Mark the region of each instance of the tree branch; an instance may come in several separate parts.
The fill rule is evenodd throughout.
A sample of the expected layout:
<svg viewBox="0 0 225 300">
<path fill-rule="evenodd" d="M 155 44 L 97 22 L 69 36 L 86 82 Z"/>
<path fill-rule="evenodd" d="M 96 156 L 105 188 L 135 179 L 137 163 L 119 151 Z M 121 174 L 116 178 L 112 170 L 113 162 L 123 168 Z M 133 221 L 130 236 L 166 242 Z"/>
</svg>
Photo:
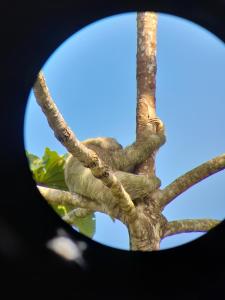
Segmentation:
<svg viewBox="0 0 225 300">
<path fill-rule="evenodd" d="M 161 191 L 160 192 L 158 196 L 160 203 L 161 206 L 164 207 L 168 204 L 174 199 L 188 189 L 199 182 L 208 177 L 224 169 L 225 169 L 225 154 L 222 154 L 208 161 L 179 177 Z"/>
<path fill-rule="evenodd" d="M 52 188 L 45 187 L 37 185 L 37 187 L 42 195 L 45 199 L 50 205 L 62 205 L 69 206 L 72 210 L 63 219 L 66 221 L 70 222 L 71 217 L 76 215 L 78 217 L 83 217 L 92 212 L 99 212 L 104 213 L 111 216 L 111 217 L 116 218 L 124 222 L 127 216 L 127 214 L 122 211 L 117 203 L 109 203 L 113 207 L 109 207 L 105 202 L 101 203 L 92 200 L 79 194 L 60 190 Z"/>
<path fill-rule="evenodd" d="M 156 73 L 157 69 L 156 58 L 156 48 L 157 18 L 157 14 L 152 12 L 141 12 L 137 14 L 137 68 L 136 72 L 137 82 L 137 98 L 136 121 L 136 138 L 137 140 L 141 139 L 144 128 L 150 124 L 152 133 L 155 133 L 157 128 L 155 123 L 149 121 L 156 118 L 156 108 L 155 104 L 156 100 L 155 98 L 156 88 Z M 145 162 L 140 165 L 136 170 L 135 174 L 142 174 L 148 176 L 155 176 L 155 159 L 156 151 L 154 151 Z"/>
<path fill-rule="evenodd" d="M 87 216 L 93 212 L 94 211 L 92 211 L 88 209 L 81 208 L 78 208 L 74 209 L 69 212 L 64 216 L 63 217 L 62 219 L 66 222 L 72 225 L 74 224 L 74 218 L 76 217 L 83 218 Z"/>
<path fill-rule="evenodd" d="M 164 232 L 163 238 L 173 235 L 181 233 L 198 232 L 206 232 L 208 231 L 220 223 L 222 221 L 211 219 L 186 219 L 184 220 L 180 220 L 168 222 Z"/>
<path fill-rule="evenodd" d="M 98 211 L 100 209 L 101 205 L 85 197 L 78 194 L 60 190 L 52 188 L 49 188 L 37 185 L 38 190 L 39 190 L 42 195 L 50 205 L 67 205 L 71 206 L 75 208 L 82 208 L 94 211 Z"/>
<path fill-rule="evenodd" d="M 142 12 L 137 14 L 137 70 L 136 74 L 137 78 L 137 126 L 137 135 L 140 134 L 141 136 L 142 127 L 145 127 L 148 123 L 149 119 L 156 117 L 155 101 L 156 83 L 156 72 L 157 68 L 156 61 L 156 43 L 157 21 L 157 14 L 152 12 Z"/>
<path fill-rule="evenodd" d="M 54 132 L 57 139 L 65 146 L 68 151 L 82 163 L 85 167 L 89 168 L 94 176 L 102 181 L 104 185 L 108 187 L 116 198 L 121 209 L 129 215 L 133 215 L 136 214 L 136 210 L 132 201 L 130 197 L 116 177 L 107 165 L 106 165 L 100 160 L 95 152 L 89 149 L 79 142 L 72 130 L 68 126 L 65 121 L 51 97 L 46 84 L 43 73 L 40 72 L 34 85 L 34 92 L 37 102 L 40 106 L 46 117 L 50 126 Z"/>
</svg>

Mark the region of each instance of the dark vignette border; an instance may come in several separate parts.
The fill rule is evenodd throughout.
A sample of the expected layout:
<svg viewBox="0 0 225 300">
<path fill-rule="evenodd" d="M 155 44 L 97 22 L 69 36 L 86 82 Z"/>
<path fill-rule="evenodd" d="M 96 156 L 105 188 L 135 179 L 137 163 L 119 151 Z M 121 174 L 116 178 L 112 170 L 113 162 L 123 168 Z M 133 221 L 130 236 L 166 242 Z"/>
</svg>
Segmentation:
<svg viewBox="0 0 225 300">
<path fill-rule="evenodd" d="M 194 21 L 212 32 L 225 42 L 225 0 L 205 1 L 153 0 L 128 2 L 124 1 L 73 1 L 65 0 L 63 1 L 24 1 L 6 2 L 1 5 L 0 28 L 1 45 L 0 49 L 1 115 L 0 121 L 1 129 L 1 180 L 1 189 L 5 192 L 0 201 L 0 268 L 2 292 L 5 288 L 9 296 L 14 290 L 18 296 L 26 294 L 31 296 L 38 295 L 44 297 L 48 295 L 83 297 L 114 298 L 133 299 L 146 296 L 151 299 L 213 299 L 217 293 L 225 295 L 223 280 L 225 273 L 225 241 L 224 237 L 225 227 L 224 221 L 208 234 L 193 242 L 173 249 L 150 253 L 128 252 L 103 246 L 76 233 L 51 210 L 39 194 L 31 177 L 24 151 L 23 136 L 23 125 L 26 102 L 37 72 L 56 48 L 73 33 L 89 23 L 110 15 L 129 11 L 150 10 L 173 14 Z M 58 229 L 63 229 L 75 243 L 82 240 L 89 246 L 83 255 L 87 265 L 85 269 L 73 262 L 66 261 L 46 248 L 46 242 L 55 236 Z"/>
</svg>

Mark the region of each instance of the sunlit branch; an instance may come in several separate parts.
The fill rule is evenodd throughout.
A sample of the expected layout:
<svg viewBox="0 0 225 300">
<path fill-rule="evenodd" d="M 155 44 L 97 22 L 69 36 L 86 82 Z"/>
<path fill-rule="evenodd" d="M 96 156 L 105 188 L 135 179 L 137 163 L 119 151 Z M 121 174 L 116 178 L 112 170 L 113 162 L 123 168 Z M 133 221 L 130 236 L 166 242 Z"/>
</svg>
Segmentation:
<svg viewBox="0 0 225 300">
<path fill-rule="evenodd" d="M 156 108 L 155 104 L 156 100 L 155 98 L 156 88 L 156 72 L 157 68 L 156 57 L 156 50 L 157 40 L 156 36 L 157 30 L 157 14 L 153 12 L 141 12 L 137 14 L 137 65 L 136 69 L 137 89 L 137 98 L 136 121 L 136 139 L 138 140 L 141 138 L 144 128 L 149 125 L 149 120 L 156 118 Z M 138 166 L 135 174 L 144 174 L 148 176 L 153 176 L 155 173 L 155 158 L 156 150 L 151 155 L 145 162 Z M 153 122 L 151 125 L 153 134 L 155 131 L 155 126 Z"/>
<path fill-rule="evenodd" d="M 51 188 L 49 188 L 41 186 L 37 186 L 38 189 L 42 195 L 50 205 L 67 205 L 71 206 L 75 208 L 82 208 L 94 211 L 98 211 L 100 209 L 100 205 L 99 205 L 93 201 L 85 197 L 78 194 Z"/>
<path fill-rule="evenodd" d="M 174 181 L 162 190 L 159 194 L 159 200 L 162 207 L 164 207 L 170 203 L 171 201 L 191 187 L 206 178 L 224 169 L 225 169 L 225 154 L 216 157 L 204 163 L 179 177 Z"/>
<path fill-rule="evenodd" d="M 42 195 L 48 203 L 52 206 L 58 205 L 62 205 L 69 206 L 71 210 L 63 219 L 69 223 L 71 223 L 71 219 L 75 216 L 80 217 L 84 217 L 89 214 L 93 212 L 98 212 L 105 213 L 110 216 L 114 218 L 123 219 L 126 214 L 124 214 L 116 203 L 111 203 L 108 205 L 105 203 L 101 203 L 92 200 L 86 197 L 80 195 L 76 193 L 73 193 L 52 188 L 45 187 L 37 185 L 37 187 Z"/>
<path fill-rule="evenodd" d="M 85 167 L 89 168 L 94 176 L 102 181 L 105 186 L 107 186 L 118 201 L 118 203 L 121 209 L 128 214 L 132 215 L 137 214 L 133 203 L 129 195 L 125 190 L 117 178 L 110 169 L 110 168 L 101 161 L 95 152 L 89 149 L 79 142 L 72 130 L 69 128 L 64 119 L 50 95 L 49 91 L 46 84 L 43 73 L 40 72 L 34 85 L 34 92 L 37 102 L 40 106 L 46 117 L 50 126 L 54 132 L 57 139 L 65 146 L 68 151 L 82 163 Z"/>
<path fill-rule="evenodd" d="M 175 235 L 181 233 L 200 232 L 206 232 L 208 231 L 220 223 L 222 221 L 211 219 L 186 219 L 182 220 L 178 220 L 169 222 L 168 223 L 165 229 L 163 238 L 167 237 L 168 236 Z"/>
</svg>

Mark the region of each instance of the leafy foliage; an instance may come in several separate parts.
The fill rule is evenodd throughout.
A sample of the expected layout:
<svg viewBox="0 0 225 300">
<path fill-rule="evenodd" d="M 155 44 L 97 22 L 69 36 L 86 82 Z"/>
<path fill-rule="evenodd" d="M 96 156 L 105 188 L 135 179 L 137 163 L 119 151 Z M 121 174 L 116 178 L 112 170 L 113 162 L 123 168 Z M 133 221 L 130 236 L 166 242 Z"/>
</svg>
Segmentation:
<svg viewBox="0 0 225 300">
<path fill-rule="evenodd" d="M 30 168 L 32 172 L 34 180 L 39 184 L 51 188 L 59 189 L 68 191 L 68 188 L 65 182 L 64 173 L 64 167 L 66 158 L 68 154 L 63 155 L 59 155 L 56 151 L 53 151 L 48 148 L 46 148 L 42 158 L 40 158 L 32 153 L 26 152 L 29 163 Z M 79 217 L 74 217 L 72 225 L 76 227 L 80 232 L 90 237 L 94 236 L 96 226 L 95 215 L 91 214 L 83 218 Z M 73 207 L 62 205 L 53 205 L 53 209 L 62 217 L 68 213 Z"/>
<path fill-rule="evenodd" d="M 68 190 L 64 177 L 64 167 L 65 161 L 67 154 L 61 156 L 55 151 L 53 151 L 48 148 L 46 148 L 43 156 L 40 158 L 37 156 L 27 152 L 27 155 L 32 173 L 35 180 L 38 184 L 42 184 L 49 187 L 64 190 Z"/>
<path fill-rule="evenodd" d="M 96 227 L 96 223 L 95 214 L 91 214 L 84 217 L 83 218 L 75 217 L 73 218 L 73 222 L 74 226 L 78 228 L 79 232 L 83 233 L 84 234 L 89 237 L 93 237 L 95 233 Z"/>
</svg>

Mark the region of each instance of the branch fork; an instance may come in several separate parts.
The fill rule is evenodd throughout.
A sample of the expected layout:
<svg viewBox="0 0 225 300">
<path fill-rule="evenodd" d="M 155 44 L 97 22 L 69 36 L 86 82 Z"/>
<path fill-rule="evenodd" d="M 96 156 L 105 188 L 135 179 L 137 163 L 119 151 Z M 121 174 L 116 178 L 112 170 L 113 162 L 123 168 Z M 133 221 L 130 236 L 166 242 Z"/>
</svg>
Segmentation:
<svg viewBox="0 0 225 300">
<path fill-rule="evenodd" d="M 109 188 L 117 201 L 109 205 L 95 201 L 74 193 L 38 186 L 40 192 L 50 204 L 58 204 L 69 205 L 75 208 L 63 219 L 70 223 L 74 215 L 84 216 L 89 213 L 95 211 L 104 212 L 116 218 L 119 218 L 126 223 L 130 222 L 130 241 L 133 235 L 134 244 L 130 246 L 132 249 L 157 250 L 159 247 L 160 237 L 164 238 L 175 234 L 187 232 L 205 232 L 217 225 L 221 221 L 210 219 L 179 220 L 168 222 L 161 213 L 164 207 L 185 191 L 202 180 L 220 171 L 225 169 L 225 154 L 222 154 L 206 162 L 179 177 L 162 190 L 158 189 L 151 193 L 145 203 L 135 203 L 135 205 L 121 183 L 110 168 L 99 158 L 95 152 L 88 148 L 78 140 L 76 136 L 66 123 L 64 119 L 50 95 L 42 72 L 40 72 L 34 85 L 34 92 L 37 102 L 44 113 L 57 139 L 64 145 L 68 152 L 78 159 L 84 166 L 90 169 L 93 175 Z M 156 73 L 157 69 L 156 58 L 156 46 L 157 14 L 150 12 L 137 13 L 137 69 L 136 73 L 137 81 L 136 137 L 136 141 L 145 140 L 145 132 L 144 128 L 150 128 L 149 132 L 162 136 L 159 146 L 161 146 L 165 141 L 163 122 L 157 117 L 156 110 Z M 155 172 L 155 156 L 159 148 L 153 148 L 153 152 L 147 160 L 136 168 L 134 173 L 138 175 L 144 175 L 148 177 L 156 177 Z M 159 218 L 158 223 L 150 224 L 151 230 L 147 228 L 150 220 L 155 220 L 155 216 L 150 208 L 153 203 L 157 209 L 156 214 Z M 129 146 L 127 150 L 121 153 L 125 155 L 129 153 Z M 151 236 L 152 241 L 148 241 Z M 163 235 L 158 234 L 162 231 Z M 145 212 L 149 209 L 148 214 Z"/>
</svg>

